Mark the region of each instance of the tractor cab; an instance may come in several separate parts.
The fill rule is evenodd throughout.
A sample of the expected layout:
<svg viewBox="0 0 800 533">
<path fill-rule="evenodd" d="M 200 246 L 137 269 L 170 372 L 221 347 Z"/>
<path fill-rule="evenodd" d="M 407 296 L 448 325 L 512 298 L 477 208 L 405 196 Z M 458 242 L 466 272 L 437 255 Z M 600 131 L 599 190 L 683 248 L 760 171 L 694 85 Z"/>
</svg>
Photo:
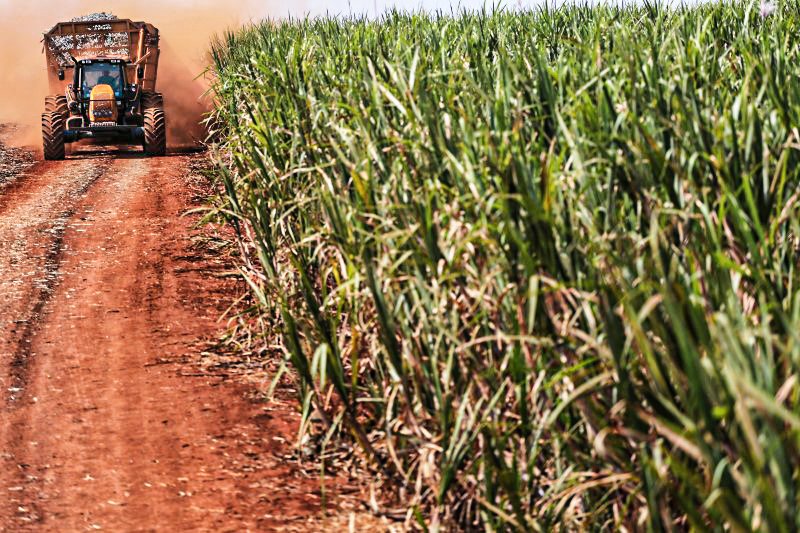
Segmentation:
<svg viewBox="0 0 800 533">
<path fill-rule="evenodd" d="M 89 124 L 125 124 L 132 114 L 137 111 L 139 91 L 136 84 L 129 84 L 127 77 L 128 65 L 123 59 L 112 59 L 95 58 L 91 59 L 74 60 L 75 64 L 72 92 L 69 106 L 74 115 L 86 118 Z"/>
<path fill-rule="evenodd" d="M 123 97 L 124 88 L 127 87 L 126 70 L 121 60 L 98 60 L 87 60 L 77 61 L 75 72 L 74 87 L 78 89 L 79 99 L 84 100 L 89 100 L 93 89 L 98 85 L 106 85 L 110 86 L 116 97 L 120 101 Z"/>
</svg>

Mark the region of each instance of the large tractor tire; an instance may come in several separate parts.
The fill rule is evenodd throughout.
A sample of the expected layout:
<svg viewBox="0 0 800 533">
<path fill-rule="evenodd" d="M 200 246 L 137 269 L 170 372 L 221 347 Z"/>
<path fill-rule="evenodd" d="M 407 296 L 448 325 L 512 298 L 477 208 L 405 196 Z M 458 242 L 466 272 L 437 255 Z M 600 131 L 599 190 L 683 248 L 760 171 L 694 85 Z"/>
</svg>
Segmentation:
<svg viewBox="0 0 800 533">
<path fill-rule="evenodd" d="M 164 105 L 163 99 L 163 95 L 161 93 L 153 92 L 144 92 L 141 97 L 142 105 L 143 110 L 156 108 L 163 109 Z"/>
<path fill-rule="evenodd" d="M 67 119 L 69 113 L 68 108 L 67 99 L 65 96 L 55 95 L 53 96 L 47 96 L 45 99 L 45 113 L 55 113 Z"/>
<path fill-rule="evenodd" d="M 144 139 L 143 146 L 146 155 L 153 156 L 163 156 L 166 152 L 166 118 L 163 109 L 157 108 L 152 108 L 144 110 Z"/>
<path fill-rule="evenodd" d="M 43 146 L 44 156 L 45 160 L 63 160 L 65 157 L 65 122 L 64 117 L 56 113 L 51 112 L 42 114 L 42 124 Z"/>
</svg>

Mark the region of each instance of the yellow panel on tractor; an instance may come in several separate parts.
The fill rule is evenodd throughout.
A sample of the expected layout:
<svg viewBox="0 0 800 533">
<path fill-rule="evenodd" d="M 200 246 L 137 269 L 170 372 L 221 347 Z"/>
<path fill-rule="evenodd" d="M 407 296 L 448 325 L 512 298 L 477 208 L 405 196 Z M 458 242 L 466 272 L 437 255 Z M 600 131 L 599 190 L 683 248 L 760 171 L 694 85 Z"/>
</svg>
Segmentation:
<svg viewBox="0 0 800 533">
<path fill-rule="evenodd" d="M 114 91 L 110 85 L 103 84 L 99 84 L 92 89 L 90 99 L 89 116 L 91 123 L 117 122 L 118 114 L 116 97 Z"/>
</svg>

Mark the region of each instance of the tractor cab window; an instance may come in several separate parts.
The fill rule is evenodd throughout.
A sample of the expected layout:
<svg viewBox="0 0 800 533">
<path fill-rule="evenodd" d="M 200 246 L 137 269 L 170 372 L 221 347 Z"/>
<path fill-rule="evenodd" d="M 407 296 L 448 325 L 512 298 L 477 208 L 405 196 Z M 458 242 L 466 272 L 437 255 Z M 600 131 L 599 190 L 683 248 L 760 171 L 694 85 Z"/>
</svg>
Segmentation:
<svg viewBox="0 0 800 533">
<path fill-rule="evenodd" d="M 91 92 L 94 87 L 98 85 L 109 85 L 114 92 L 117 98 L 122 98 L 122 93 L 123 85 L 122 66 L 118 64 L 102 63 L 92 63 L 82 65 L 82 78 L 81 85 L 84 99 L 90 98 Z"/>
</svg>

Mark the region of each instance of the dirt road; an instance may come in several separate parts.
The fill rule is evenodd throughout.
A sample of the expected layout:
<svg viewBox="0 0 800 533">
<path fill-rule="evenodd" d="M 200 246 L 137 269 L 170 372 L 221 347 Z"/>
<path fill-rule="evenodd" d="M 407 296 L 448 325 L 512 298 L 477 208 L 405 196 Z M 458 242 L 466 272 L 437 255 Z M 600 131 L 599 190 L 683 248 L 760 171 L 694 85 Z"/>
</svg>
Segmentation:
<svg viewBox="0 0 800 533">
<path fill-rule="evenodd" d="M 61 163 L 35 163 L 25 174 L 0 185 L 0 531 L 34 530 L 39 531 L 230 531 L 304 529 L 304 520 L 320 511 L 319 482 L 283 460 L 297 434 L 295 412 L 250 399 L 244 387 L 199 371 L 190 361 L 201 341 L 215 338 L 224 326 L 216 321 L 230 301 L 233 282 L 212 274 L 227 267 L 192 244 L 194 219 L 180 216 L 192 205 L 189 168 L 197 155 L 178 155 L 145 160 L 137 152 L 86 150 Z"/>
</svg>

